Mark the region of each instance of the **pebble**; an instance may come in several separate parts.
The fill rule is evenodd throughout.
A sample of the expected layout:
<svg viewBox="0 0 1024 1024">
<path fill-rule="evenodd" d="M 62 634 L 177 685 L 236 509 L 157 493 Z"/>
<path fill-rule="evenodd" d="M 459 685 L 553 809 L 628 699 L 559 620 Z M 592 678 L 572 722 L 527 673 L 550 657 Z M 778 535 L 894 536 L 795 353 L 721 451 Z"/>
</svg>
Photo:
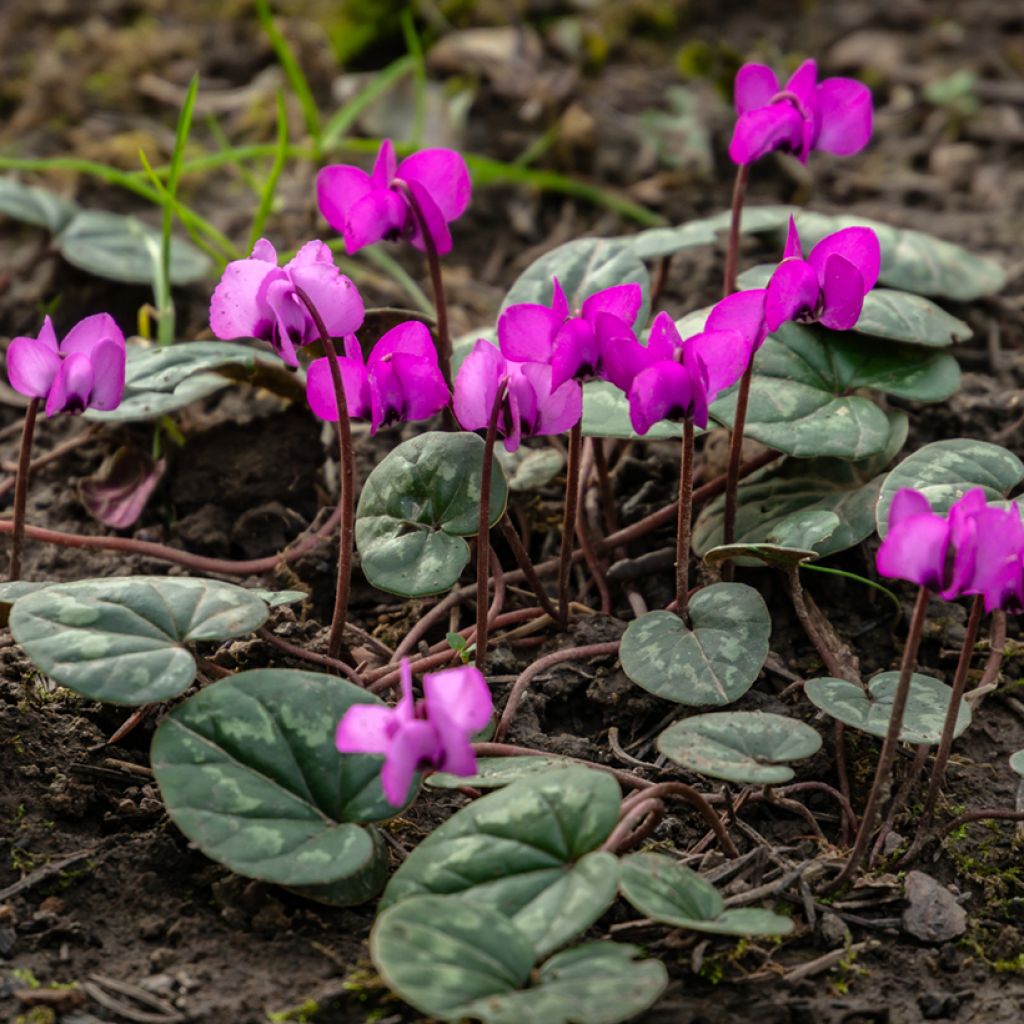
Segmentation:
<svg viewBox="0 0 1024 1024">
<path fill-rule="evenodd" d="M 902 922 L 904 931 L 925 943 L 944 943 L 961 935 L 966 931 L 967 913 L 956 901 L 953 895 L 933 878 L 921 871 L 911 871 L 906 875 L 905 894 L 908 904 L 903 913 Z"/>
</svg>

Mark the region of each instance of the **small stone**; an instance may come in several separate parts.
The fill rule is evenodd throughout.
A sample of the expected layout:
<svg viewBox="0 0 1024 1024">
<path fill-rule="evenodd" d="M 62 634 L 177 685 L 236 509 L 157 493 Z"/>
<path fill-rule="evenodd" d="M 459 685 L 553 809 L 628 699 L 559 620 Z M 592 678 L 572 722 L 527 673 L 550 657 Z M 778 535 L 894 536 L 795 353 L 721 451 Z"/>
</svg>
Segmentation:
<svg viewBox="0 0 1024 1024">
<path fill-rule="evenodd" d="M 822 914 L 818 927 L 820 937 L 825 946 L 831 949 L 845 946 L 851 942 L 851 933 L 847 925 L 838 915 L 830 911 Z"/>
<path fill-rule="evenodd" d="M 166 929 L 165 919 L 155 915 L 150 915 L 139 919 L 137 926 L 140 937 L 150 940 L 159 938 L 163 935 Z"/>
<path fill-rule="evenodd" d="M 159 947 L 150 953 L 149 958 L 149 962 L 153 969 L 159 972 L 165 970 L 175 957 L 175 952 L 171 949 L 167 947 Z"/>
<path fill-rule="evenodd" d="M 907 933 L 924 942 L 941 943 L 957 938 L 966 931 L 967 912 L 958 904 L 952 894 L 929 875 L 919 871 L 910 871 L 906 877 L 905 894 L 908 904 L 902 915 L 903 928 Z"/>
</svg>

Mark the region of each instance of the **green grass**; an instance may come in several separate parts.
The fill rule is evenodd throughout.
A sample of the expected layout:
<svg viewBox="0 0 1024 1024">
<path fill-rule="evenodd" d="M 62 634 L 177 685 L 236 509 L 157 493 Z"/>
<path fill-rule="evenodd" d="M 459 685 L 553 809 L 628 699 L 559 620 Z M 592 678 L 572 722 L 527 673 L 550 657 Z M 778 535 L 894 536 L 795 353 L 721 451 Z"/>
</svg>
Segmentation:
<svg viewBox="0 0 1024 1024">
<path fill-rule="evenodd" d="M 277 95 L 277 142 L 272 166 L 260 195 L 259 203 L 251 226 L 247 249 L 250 252 L 257 240 L 262 236 L 265 225 L 272 208 L 278 183 L 287 161 L 288 133 L 287 111 L 283 94 L 279 91 Z"/>
</svg>

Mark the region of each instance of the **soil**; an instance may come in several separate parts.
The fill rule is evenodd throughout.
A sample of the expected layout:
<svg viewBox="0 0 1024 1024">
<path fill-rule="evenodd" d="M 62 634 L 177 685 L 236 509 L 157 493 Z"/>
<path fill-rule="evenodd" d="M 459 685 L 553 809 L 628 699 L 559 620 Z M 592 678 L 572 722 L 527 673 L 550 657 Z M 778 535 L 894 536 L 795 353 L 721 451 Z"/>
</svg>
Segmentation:
<svg viewBox="0 0 1024 1024">
<path fill-rule="evenodd" d="M 971 322 L 976 337 L 956 350 L 965 372 L 963 390 L 947 404 L 913 410 L 912 445 L 956 435 L 998 440 L 1021 455 L 1024 310 L 1020 289 L 1024 196 L 1024 13 L 1018 0 L 853 0 L 844 4 L 680 3 L 671 27 L 658 27 L 659 4 L 531 6 L 527 16 L 547 38 L 537 75 L 547 91 L 539 101 L 498 74 L 479 81 L 466 148 L 511 160 L 548 125 L 561 126 L 549 165 L 611 185 L 676 222 L 726 207 L 732 185 L 724 152 L 731 119 L 714 79 L 728 80 L 737 59 L 757 51 L 776 64 L 791 54 L 817 54 L 830 73 L 858 73 L 875 88 L 876 137 L 864 155 L 848 160 L 816 158 L 806 171 L 787 160 L 763 161 L 753 175 L 751 202 L 808 201 L 926 230 L 1005 261 L 1011 280 L 1003 295 L 953 311 Z M 167 818 L 148 766 L 148 744 L 162 707 L 115 745 L 102 745 L 126 718 L 126 711 L 81 700 L 41 679 L 5 633 L 0 646 L 0 1019 L 30 1023 L 99 1024 L 173 1018 L 203 1024 L 264 1024 L 268 1020 L 396 1023 L 420 1018 L 386 991 L 369 962 L 365 943 L 374 908 L 333 910 L 229 873 L 193 850 Z M 1024 839 L 1007 823 L 973 825 L 933 848 L 917 865 L 953 891 L 970 914 L 967 936 L 939 946 L 919 943 L 900 929 L 901 881 L 876 875 L 854 908 L 820 906 L 785 943 L 727 941 L 659 929 L 625 928 L 614 933 L 665 959 L 674 980 L 645 1020 L 652 1024 L 757 1021 L 761 1024 L 908 1024 L 922 1020 L 1007 1024 L 1024 1018 Z M 138 145 L 165 156 L 173 140 L 175 104 L 196 65 L 211 91 L 253 89 L 257 98 L 223 108 L 231 137 L 264 141 L 272 134 L 273 57 L 246 5 L 129 0 L 10 0 L 0 11 L 2 149 L 20 155 L 78 154 L 135 168 Z M 173 452 L 165 482 L 131 533 L 220 557 L 253 559 L 277 551 L 329 506 L 335 478 L 329 439 L 302 409 L 243 385 L 182 415 L 186 447 Z M 506 286 L 539 252 L 573 236 L 631 230 L 619 216 L 572 199 L 502 188 L 479 189 L 446 266 L 455 334 L 492 321 Z M 608 732 L 640 762 L 654 761 L 653 737 L 675 708 L 633 686 L 610 660 L 564 664 L 536 679 L 508 740 L 627 768 Z M 58 330 L 99 309 L 131 326 L 150 294 L 87 276 L 47 254 L 37 231 L 1 223 L 0 337 L 32 332 L 55 299 Z M 1024 746 L 1024 705 L 1013 697 L 1024 663 L 1011 643 L 998 689 L 956 748 L 946 797 L 949 807 L 1013 806 L 1017 790 L 1006 756 Z M 642 112 L 663 105 L 680 48 L 711 68 L 693 87 L 711 134 L 716 176 L 659 168 L 638 134 Z M 122 443 L 149 449 L 152 428 L 138 426 L 98 431 L 32 479 L 29 522 L 84 533 L 105 532 L 84 510 L 74 485 Z M 750 572 L 773 612 L 772 655 L 760 681 L 736 707 L 794 714 L 826 729 L 789 685 L 822 669 L 794 619 L 779 576 Z M 807 584 L 867 673 L 895 666 L 905 628 L 882 598 L 847 579 Z M 322 651 L 335 552 L 326 544 L 285 569 L 240 583 L 309 590 L 305 604 L 275 611 L 272 626 L 294 642 Z M 821 850 L 804 819 L 762 803 L 743 808 L 744 849 L 762 848 L 725 892 L 755 886 L 773 858 L 797 864 Z M 615 472 L 623 522 L 634 521 L 672 499 L 676 471 L 672 446 L 633 446 Z M 617 587 L 613 615 L 582 617 L 569 637 L 496 644 L 491 669 L 500 706 L 515 675 L 541 652 L 618 637 L 631 612 Z M 137 556 L 30 544 L 25 553 L 25 578 L 54 580 L 179 570 Z M 280 3 L 282 22 L 326 107 L 334 74 L 325 35 L 329 4 Z M 187 184 L 195 207 L 233 237 L 245 237 L 254 199 L 237 175 L 220 172 Z M 662 305 L 680 314 L 716 298 L 723 254 L 697 249 L 674 260 Z M 314 167 L 290 164 L 269 231 L 286 248 L 318 230 L 310 187 Z M 393 644 L 428 606 L 372 592 L 357 576 L 352 606 L 355 623 Z M 467 798 L 433 791 L 390 825 L 397 858 Z M 964 627 L 963 608 L 935 604 L 920 663 L 949 674 Z M 553 550 L 560 492 L 558 481 L 515 505 L 537 558 Z M 222 669 L 304 664 L 253 638 L 203 652 Z M 146 208 L 129 194 L 71 175 L 49 181 L 86 203 L 133 213 Z M 23 402 L 4 385 L 0 390 L 0 463 L 14 460 Z M 208 291 L 197 286 L 178 298 L 182 337 L 205 337 Z M 691 815 L 672 811 L 651 839 L 689 849 L 704 835 Z M 854 803 L 862 803 L 876 746 L 849 736 Z M 576 62 L 558 54 L 560 15 L 576 17 L 590 45 Z M 400 439 L 393 430 L 359 437 L 361 477 Z M 43 422 L 35 451 L 43 453 L 86 429 L 80 420 Z M 813 794 L 806 799 L 831 844 L 839 841 L 835 803 Z M 672 597 L 668 567 L 640 582 L 651 608 Z M 76 983 L 50 1007 L 31 1008 L 16 992 Z M 375 275 L 364 287 L 381 306 L 407 301 L 391 280 Z M 363 59 L 375 68 L 401 53 L 401 40 L 386 32 Z M 835 780 L 828 741 L 797 777 Z M 939 102 L 935 89 L 965 70 L 977 77 L 965 95 Z M 844 920 L 859 951 L 807 969 L 843 942 Z M 636 916 L 620 904 L 594 927 L 598 936 Z M 864 573 L 871 545 L 839 557 L 838 566 Z M 664 531 L 629 549 L 632 557 L 672 543 Z M 488 23 L 488 3 L 458 21 Z M 411 274 L 423 278 L 417 259 L 395 250 Z M 754 261 L 763 242 L 748 241 L 743 259 Z M 714 441 L 707 441 L 704 470 L 711 477 Z M 596 603 L 581 575 L 580 600 Z"/>
</svg>

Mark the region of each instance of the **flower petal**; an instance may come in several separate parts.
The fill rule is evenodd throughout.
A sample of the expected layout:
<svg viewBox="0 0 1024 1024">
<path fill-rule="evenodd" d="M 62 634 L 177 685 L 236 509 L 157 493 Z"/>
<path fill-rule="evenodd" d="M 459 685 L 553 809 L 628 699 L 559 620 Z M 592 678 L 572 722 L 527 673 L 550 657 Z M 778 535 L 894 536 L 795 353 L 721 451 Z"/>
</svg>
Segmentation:
<svg viewBox="0 0 1024 1024">
<path fill-rule="evenodd" d="M 87 317 L 77 323 L 68 333 L 60 345 L 60 353 L 66 356 L 76 351 L 87 355 L 98 345 L 108 340 L 124 348 L 125 342 L 123 333 L 110 315 L 102 313 Z"/>
<path fill-rule="evenodd" d="M 499 317 L 497 331 L 501 352 L 506 358 L 522 362 L 549 362 L 552 357 L 554 339 L 564 320 L 549 308 L 538 304 L 523 303 L 510 306 Z"/>
<path fill-rule="evenodd" d="M 790 258 L 781 262 L 773 274 L 768 286 L 764 305 L 766 327 L 769 332 L 775 331 L 783 323 L 794 319 L 804 313 L 814 314 L 817 309 L 821 288 L 817 275 L 809 264 L 801 259 Z"/>
<path fill-rule="evenodd" d="M 408 183 L 408 187 L 420 209 L 426 229 L 436 251 L 440 255 L 445 255 L 452 250 L 452 238 L 444 215 L 432 196 L 420 182 L 415 180 Z M 419 219 L 412 215 L 411 223 L 410 244 L 421 251 L 427 251 Z"/>
<path fill-rule="evenodd" d="M 647 350 L 650 362 L 675 360 L 677 351 L 683 349 L 683 340 L 671 316 L 666 311 L 660 311 L 652 323 L 647 344 Z"/>
<path fill-rule="evenodd" d="M 432 361 L 434 365 L 438 365 L 437 350 L 429 328 L 421 321 L 406 321 L 395 326 L 383 334 L 375 345 L 368 359 L 368 366 L 372 367 L 383 358 L 399 352 L 419 357 L 420 359 Z"/>
<path fill-rule="evenodd" d="M 322 216 L 338 233 L 344 233 L 350 212 L 355 205 L 373 190 L 370 176 L 363 170 L 355 166 L 338 164 L 325 167 L 317 174 L 316 185 L 317 201 Z"/>
<path fill-rule="evenodd" d="M 334 257 L 328 245 L 322 241 L 314 239 L 303 244 L 293 258 L 284 265 L 283 270 L 288 274 L 296 268 L 320 264 L 334 266 Z M 277 262 L 275 257 L 273 263 Z"/>
<path fill-rule="evenodd" d="M 89 406 L 98 410 L 109 411 L 117 408 L 122 399 L 125 386 L 126 353 L 124 345 L 111 340 L 104 340 L 94 347 L 89 356 L 91 360 L 94 378 Z"/>
<path fill-rule="evenodd" d="M 783 253 L 783 259 L 794 258 L 803 259 L 803 251 L 801 242 L 794 218 L 790 215 L 786 241 Z"/>
<path fill-rule="evenodd" d="M 62 412 L 77 414 L 85 410 L 89 403 L 94 382 L 94 371 L 89 357 L 80 351 L 69 355 L 63 360 L 48 395 L 45 409 L 46 417 Z"/>
<path fill-rule="evenodd" d="M 318 311 L 330 336 L 338 338 L 353 334 L 361 327 L 364 319 L 364 305 L 362 297 L 353 282 L 339 271 L 332 261 L 327 263 L 314 262 L 292 267 L 290 274 L 292 282 L 304 291 Z"/>
<path fill-rule="evenodd" d="M 830 254 L 841 256 L 857 268 L 864 282 L 864 294 L 875 286 L 881 266 L 881 250 L 877 235 L 872 229 L 864 227 L 849 227 L 825 237 L 814 246 L 808 256 L 807 261 L 816 271 L 823 283 L 825 265 Z"/>
<path fill-rule="evenodd" d="M 347 251 L 353 253 L 366 246 L 384 239 L 395 240 L 403 236 L 408 229 L 411 215 L 406 200 L 392 190 L 372 190 L 364 194 L 350 207 L 342 230 Z"/>
<path fill-rule="evenodd" d="M 756 63 L 747 63 L 742 66 L 737 73 L 734 84 L 734 102 L 737 113 L 742 114 L 750 110 L 770 105 L 773 97 L 780 91 L 780 85 L 774 70 L 765 65 Z"/>
<path fill-rule="evenodd" d="M 571 378 L 589 379 L 596 375 L 600 359 L 600 352 L 594 329 L 589 322 L 579 317 L 573 317 L 566 321 L 558 331 L 554 338 L 550 363 L 552 371 L 551 388 L 556 388 Z"/>
<path fill-rule="evenodd" d="M 328 356 L 313 361 L 307 369 L 306 389 L 307 399 L 314 414 L 325 421 L 334 422 L 338 420 L 337 401 Z M 361 362 L 347 357 L 338 357 L 339 365 L 349 417 L 355 419 L 368 419 L 371 415 L 371 403 L 369 381 L 366 369 Z"/>
<path fill-rule="evenodd" d="M 599 332 L 600 366 L 600 375 L 624 392 L 628 391 L 636 375 L 652 361 L 650 350 L 639 343 L 629 328 L 614 332 L 602 329 Z M 613 319 L 624 328 L 624 324 L 616 318 L 603 314 L 599 321 L 605 317 Z"/>
<path fill-rule="evenodd" d="M 593 323 L 600 312 L 613 315 L 630 327 L 634 325 L 643 301 L 643 290 L 638 283 L 628 283 L 610 287 L 592 295 L 584 301 L 581 309 L 582 317 Z"/>
<path fill-rule="evenodd" d="M 752 163 L 769 152 L 778 149 L 798 154 L 804 145 L 804 120 L 792 104 L 783 101 L 770 106 L 750 110 L 740 115 L 736 123 L 729 149 L 729 155 L 733 162 L 740 165 Z"/>
<path fill-rule="evenodd" d="M 462 429 L 474 431 L 487 427 L 500 380 L 507 374 L 507 364 L 500 351 L 486 340 L 479 339 L 463 361 L 454 383 L 453 411 Z M 501 428 L 501 420 L 499 416 L 499 431 Z"/>
<path fill-rule="evenodd" d="M 699 371 L 695 374 L 694 369 L 674 361 L 661 361 L 637 374 L 629 393 L 630 419 L 634 430 L 639 434 L 644 435 L 657 423 L 665 419 L 679 420 L 695 416 L 702 404 L 704 409 L 704 425 L 706 425 L 706 399 L 701 394 Z"/>
<path fill-rule="evenodd" d="M 861 82 L 847 78 L 828 78 L 817 87 L 817 103 L 820 128 L 814 144 L 816 149 L 842 156 L 852 155 L 863 149 L 870 140 L 873 123 L 873 110 L 871 90 Z"/>
<path fill-rule="evenodd" d="M 490 722 L 494 709 L 491 691 L 482 673 L 474 667 L 466 666 L 423 675 L 423 692 L 428 720 L 433 720 L 438 713 L 443 713 L 449 725 L 462 731 L 465 737 L 485 728 Z"/>
<path fill-rule="evenodd" d="M 520 402 L 520 420 L 531 423 L 530 433 L 537 436 L 559 434 L 568 430 L 582 418 L 583 405 L 581 385 L 572 379 L 555 388 L 551 386 L 552 368 L 544 364 L 524 364 L 519 367 L 519 379 L 528 386 L 518 388 L 517 398 Z M 532 407 L 527 407 L 526 402 L 530 402 Z"/>
<path fill-rule="evenodd" d="M 335 737 L 335 744 L 338 751 L 342 753 L 385 754 L 389 751 L 393 736 L 399 724 L 395 709 L 379 705 L 363 704 L 355 704 L 348 708 L 337 727 Z"/>
<path fill-rule="evenodd" d="M 448 404 L 450 394 L 436 361 L 425 361 L 417 355 L 395 352 L 369 368 L 372 411 L 371 429 L 374 434 L 381 425 L 396 422 L 416 421 L 428 418 L 438 412 Z"/>
<path fill-rule="evenodd" d="M 825 264 L 822 283 L 823 302 L 819 320 L 823 326 L 839 331 L 848 330 L 855 325 L 861 314 L 866 291 L 863 279 L 858 269 L 842 256 L 833 254 L 828 256 Z"/>
<path fill-rule="evenodd" d="M 752 356 L 752 348 L 742 334 L 734 330 L 720 331 L 706 331 L 690 338 L 684 343 L 685 362 L 697 356 L 704 365 L 707 375 L 707 401 L 711 404 L 720 393 L 733 385 L 742 377 Z"/>
<path fill-rule="evenodd" d="M 271 242 L 265 238 L 261 238 L 254 243 L 250 258 L 255 259 L 269 263 L 276 267 L 278 264 L 278 256 L 275 248 Z"/>
<path fill-rule="evenodd" d="M 395 807 L 401 807 L 408 799 L 410 786 L 418 770 L 428 766 L 437 766 L 442 762 L 443 750 L 435 728 L 429 722 L 414 720 L 402 725 L 395 734 L 387 754 L 380 778 L 385 798 Z"/>
<path fill-rule="evenodd" d="M 817 65 L 815 60 L 807 59 L 799 65 L 788 80 L 785 86 L 785 91 L 793 93 L 803 107 L 808 118 L 813 118 L 816 107 L 816 101 Z"/>
<path fill-rule="evenodd" d="M 463 214 L 471 199 L 471 179 L 465 162 L 460 154 L 450 149 L 432 148 L 418 151 L 402 160 L 397 169 L 396 177 L 411 184 L 415 182 L 430 195 L 446 221 L 451 222 Z"/>
<path fill-rule="evenodd" d="M 917 515 L 902 519 L 890 528 L 877 553 L 876 564 L 880 574 L 887 577 L 901 579 L 935 590 L 941 590 L 945 584 L 946 562 L 949 547 L 950 533 L 948 523 L 940 515 Z"/>
<path fill-rule="evenodd" d="M 761 346 L 767 334 L 767 327 L 765 321 L 765 302 L 767 293 L 767 289 L 751 289 L 733 293 L 718 302 L 712 309 L 705 323 L 705 331 L 736 330 L 743 336 L 745 343 L 753 353 Z"/>
<path fill-rule="evenodd" d="M 55 349 L 39 339 L 26 337 L 15 337 L 8 346 L 6 357 L 8 378 L 11 386 L 16 391 L 28 397 L 39 398 L 47 396 L 61 367 L 61 360 Z"/>
<path fill-rule="evenodd" d="M 390 187 L 396 176 L 397 161 L 393 143 L 388 137 L 382 140 L 370 177 L 372 187 L 380 189 L 386 189 Z"/>
<path fill-rule="evenodd" d="M 212 296 L 210 308 L 210 326 L 215 336 L 224 340 L 251 337 L 270 341 L 273 322 L 272 314 L 260 300 L 264 283 L 270 274 L 278 274 L 277 268 L 270 266 L 265 260 L 249 258 L 230 262 Z"/>
</svg>

